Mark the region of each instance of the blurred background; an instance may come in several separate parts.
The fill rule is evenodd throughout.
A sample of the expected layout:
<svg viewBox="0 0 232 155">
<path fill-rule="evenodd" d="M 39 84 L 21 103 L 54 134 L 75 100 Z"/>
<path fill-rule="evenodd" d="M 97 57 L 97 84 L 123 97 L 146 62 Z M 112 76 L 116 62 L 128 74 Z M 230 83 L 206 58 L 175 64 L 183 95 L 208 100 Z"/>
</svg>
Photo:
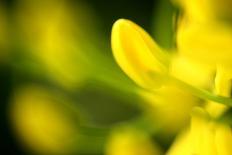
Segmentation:
<svg viewBox="0 0 232 155">
<path fill-rule="evenodd" d="M 138 93 L 142 91 L 123 73 L 114 60 L 110 45 L 110 34 L 113 23 L 120 18 L 127 18 L 137 23 L 149 32 L 163 48 L 170 49 L 173 45 L 173 15 L 174 9 L 168 0 L 112 0 L 108 1 L 100 0 L 0 0 L 0 114 L 0 154 L 66 154 L 89 155 L 124 155 L 118 150 L 126 149 L 133 153 L 130 147 L 141 148 L 139 155 L 162 154 L 170 144 L 171 138 L 161 138 L 161 133 L 157 134 L 159 125 L 146 117 L 146 100 Z"/>
</svg>

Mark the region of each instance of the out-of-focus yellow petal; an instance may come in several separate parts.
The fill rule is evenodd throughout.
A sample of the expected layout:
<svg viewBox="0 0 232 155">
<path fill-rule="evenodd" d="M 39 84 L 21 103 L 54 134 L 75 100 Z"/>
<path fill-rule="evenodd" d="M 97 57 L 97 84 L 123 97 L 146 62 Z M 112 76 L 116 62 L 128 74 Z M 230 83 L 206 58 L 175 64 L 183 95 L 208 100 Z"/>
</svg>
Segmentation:
<svg viewBox="0 0 232 155">
<path fill-rule="evenodd" d="M 182 53 L 189 58 L 193 58 L 198 61 L 202 63 L 213 62 L 228 62 L 230 54 L 232 49 L 230 45 L 232 40 L 232 31 L 212 18 L 216 15 L 213 15 L 213 9 L 212 11 L 213 6 L 216 1 L 206 0 L 176 0 L 181 3 L 183 7 L 186 12 L 184 18 L 181 19 L 178 29 L 177 36 L 177 43 L 179 52 Z M 193 18 L 206 18 L 196 22 Z"/>
<path fill-rule="evenodd" d="M 20 139 L 25 146 L 35 153 L 44 154 L 67 154 L 73 151 L 73 147 L 74 143 L 78 136 L 78 130 L 74 117 L 72 118 L 71 114 L 66 111 L 61 104 L 57 101 L 53 95 L 44 89 L 39 87 L 31 86 L 26 88 L 20 89 L 16 91 L 10 109 L 10 116 L 12 120 L 13 127 L 16 134 Z"/>
<path fill-rule="evenodd" d="M 205 107 L 206 111 L 210 114 L 210 116 L 214 118 L 218 118 L 222 113 L 223 115 L 223 111 L 224 113 L 228 108 L 227 106 L 220 103 L 215 102 L 211 101 L 210 101 L 208 102 L 207 102 Z"/>
<path fill-rule="evenodd" d="M 218 65 L 217 68 L 217 70 L 215 80 L 215 92 L 216 94 L 221 96 L 230 97 L 231 95 L 231 85 L 232 73 L 232 69 L 229 68 L 225 66 Z"/>
<path fill-rule="evenodd" d="M 232 59 L 232 52 L 231 54 L 232 49 L 231 45 L 232 39 L 232 31 L 222 26 L 212 25 L 191 24 L 187 23 L 184 23 L 180 25 L 177 35 L 177 44 L 179 53 L 184 56 L 188 58 L 192 59 L 196 61 L 200 64 L 209 64 L 213 67 L 216 68 L 216 64 L 224 64 L 232 66 L 231 57 Z"/>
<path fill-rule="evenodd" d="M 120 19 L 113 25 L 112 34 L 112 47 L 114 56 L 117 62 L 125 73 L 140 86 L 148 88 L 153 88 L 161 85 L 163 80 L 164 79 L 159 76 L 167 73 L 167 68 L 165 63 L 167 63 L 167 59 L 165 55 L 162 51 L 152 39 L 144 30 L 134 23 L 128 20 Z"/>
<path fill-rule="evenodd" d="M 214 11 L 213 13 L 212 1 L 210 0 L 173 0 L 174 2 L 179 4 L 183 9 L 185 14 L 186 17 L 187 15 L 188 20 L 196 22 L 207 22 L 211 20 L 212 20 Z"/>
<path fill-rule="evenodd" d="M 183 133 L 179 136 L 176 139 L 168 152 L 168 155 L 194 155 L 192 154 L 201 155 L 227 155 L 231 154 L 232 150 L 232 145 L 231 141 L 232 137 L 231 133 L 231 129 L 228 125 L 222 124 L 220 124 L 211 120 L 207 113 L 204 109 L 197 107 L 198 108 L 194 108 L 192 116 L 191 125 L 191 130 Z"/>
<path fill-rule="evenodd" d="M 173 57 L 170 67 L 170 75 L 187 83 L 194 86 L 202 88 L 209 88 L 213 85 L 214 79 L 214 70 L 213 68 L 208 66 L 204 66 L 201 64 L 199 64 L 192 60 L 178 55 L 179 56 Z"/>
<path fill-rule="evenodd" d="M 178 155 L 178 153 L 181 155 L 194 155 L 192 154 L 201 155 L 230 155 L 232 152 L 232 138 L 231 127 L 228 125 L 224 124 L 220 124 L 211 120 L 208 114 L 204 109 L 197 107 L 193 109 L 193 111 L 191 123 L 191 128 L 190 132 L 186 132 L 185 131 L 183 135 L 178 136 L 171 148 L 168 152 L 168 155 Z"/>
<path fill-rule="evenodd" d="M 129 129 L 120 129 L 113 132 L 106 147 L 106 155 L 160 155 L 162 154 L 159 147 L 156 144 L 152 143 L 152 142 L 146 134 L 140 132 L 133 129 L 127 128 Z"/>
<path fill-rule="evenodd" d="M 175 133 L 178 131 L 188 123 L 190 119 L 190 115 L 188 114 L 192 111 L 192 107 L 198 104 L 198 99 L 187 92 L 183 90 L 174 84 L 168 84 L 170 85 L 165 85 L 155 91 L 155 93 L 146 92 L 142 91 L 140 94 L 144 99 L 146 104 L 148 105 L 145 109 L 151 117 L 156 122 L 161 126 L 163 132 L 166 133 Z"/>
<path fill-rule="evenodd" d="M 206 113 L 203 109 L 199 108 L 194 108 L 194 109 L 191 121 L 191 134 L 193 145 L 193 150 L 195 154 L 200 154 L 204 148 L 203 149 L 204 133 L 206 125 L 208 122 L 206 119 Z"/>
<path fill-rule="evenodd" d="M 188 129 L 187 131 L 185 131 L 179 134 L 172 145 L 169 149 L 167 153 L 167 155 L 192 155 L 193 149 L 190 132 Z"/>
<path fill-rule="evenodd" d="M 218 125 L 218 129 L 216 131 L 215 141 L 216 147 L 218 154 L 219 155 L 231 155 L 232 153 L 232 134 L 231 127 L 227 125 L 223 125 L 223 124 L 219 126 Z"/>
<path fill-rule="evenodd" d="M 231 20 L 231 14 L 232 16 L 231 8 L 231 4 L 232 6 L 231 0 L 171 0 L 175 3 L 176 3 L 181 6 L 184 11 L 185 16 L 191 21 L 196 22 L 206 23 L 209 22 L 209 23 L 213 21 L 214 20 L 220 21 L 227 20 Z"/>
<path fill-rule="evenodd" d="M 31 1 L 29 0 L 21 0 L 16 6 L 16 21 L 17 23 L 19 36 L 21 36 L 25 44 L 25 48 L 27 48 L 27 51 L 31 52 L 32 58 L 36 60 L 41 64 L 41 68 L 45 68 L 46 74 L 59 84 L 66 87 L 71 88 L 78 86 L 79 82 L 83 80 L 90 71 L 90 66 L 89 60 L 85 52 L 87 52 L 83 48 L 85 41 L 82 40 L 88 39 L 88 36 L 82 34 L 89 30 L 88 26 L 84 27 L 85 24 L 89 16 L 88 7 L 84 8 L 82 4 L 74 6 L 79 12 L 74 14 L 74 9 L 68 1 L 64 0 L 48 0 L 44 1 L 36 0 Z M 86 21 L 82 19 L 86 19 Z"/>
<path fill-rule="evenodd" d="M 228 68 L 224 66 L 218 65 L 217 67 L 215 80 L 214 93 L 217 95 L 226 97 L 230 97 L 231 95 L 231 83 L 232 73 L 231 69 L 228 69 Z M 216 118 L 218 117 L 230 107 L 227 106 L 216 102 L 210 101 L 208 102 L 207 103 L 205 109 L 208 111 L 211 116 L 212 117 Z"/>
</svg>

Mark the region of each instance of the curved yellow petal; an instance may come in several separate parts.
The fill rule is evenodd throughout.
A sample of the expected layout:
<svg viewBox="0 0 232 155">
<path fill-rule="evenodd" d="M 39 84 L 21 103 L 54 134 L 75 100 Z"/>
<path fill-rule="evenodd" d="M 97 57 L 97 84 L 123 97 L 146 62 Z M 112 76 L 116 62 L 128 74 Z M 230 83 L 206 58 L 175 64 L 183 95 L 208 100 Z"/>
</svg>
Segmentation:
<svg viewBox="0 0 232 155">
<path fill-rule="evenodd" d="M 144 30 L 134 23 L 128 20 L 122 19 L 116 21 L 113 26 L 112 33 L 112 47 L 114 56 L 117 62 L 124 72 L 135 82 L 139 85 L 143 87 L 149 88 L 153 88 L 161 85 L 163 80 L 160 75 L 167 73 L 167 68 L 165 64 L 167 64 L 166 56 L 148 34 Z"/>
</svg>

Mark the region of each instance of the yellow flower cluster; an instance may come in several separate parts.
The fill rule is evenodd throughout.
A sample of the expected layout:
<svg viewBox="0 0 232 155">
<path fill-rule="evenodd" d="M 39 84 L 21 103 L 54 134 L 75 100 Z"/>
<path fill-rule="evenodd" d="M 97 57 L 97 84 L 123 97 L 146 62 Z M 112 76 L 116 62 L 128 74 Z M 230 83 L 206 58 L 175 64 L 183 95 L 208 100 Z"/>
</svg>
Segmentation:
<svg viewBox="0 0 232 155">
<path fill-rule="evenodd" d="M 131 21 L 124 19 L 119 19 L 114 25 L 112 31 L 112 44 L 113 54 L 118 64 L 125 73 L 136 83 L 144 89 L 139 93 L 153 106 L 148 108 L 149 112 L 153 113 L 152 116 L 156 122 L 161 125 L 165 132 L 176 132 L 184 129 L 174 142 L 170 149 L 166 154 L 171 155 L 227 155 L 232 154 L 232 137 L 230 125 L 215 121 L 231 106 L 231 101 L 232 57 L 232 31 L 231 27 L 219 19 L 217 3 L 210 0 L 174 0 L 173 2 L 179 5 L 182 9 L 183 13 L 179 18 L 177 25 L 176 44 L 177 46 L 175 52 L 167 52 L 156 44 L 150 36 L 140 27 Z"/>
</svg>

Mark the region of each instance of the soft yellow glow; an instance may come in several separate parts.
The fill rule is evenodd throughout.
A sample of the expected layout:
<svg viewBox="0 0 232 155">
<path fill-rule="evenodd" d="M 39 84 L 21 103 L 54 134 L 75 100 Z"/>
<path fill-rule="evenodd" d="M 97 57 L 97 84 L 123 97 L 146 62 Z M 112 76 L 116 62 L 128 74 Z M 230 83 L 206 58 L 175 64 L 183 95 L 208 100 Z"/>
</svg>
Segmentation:
<svg viewBox="0 0 232 155">
<path fill-rule="evenodd" d="M 214 70 L 212 67 L 205 65 L 204 65 L 197 63 L 189 58 L 184 57 L 179 55 L 178 55 L 174 57 L 173 58 L 170 67 L 170 75 L 187 83 L 194 86 L 202 88 L 211 88 L 214 82 Z"/>
<path fill-rule="evenodd" d="M 185 17 L 187 17 L 188 20 L 192 22 L 209 22 L 214 18 L 213 5 L 212 0 L 171 0 L 178 3 L 183 8 Z"/>
<path fill-rule="evenodd" d="M 211 101 L 208 101 L 205 106 L 205 110 L 209 113 L 211 117 L 216 118 L 220 117 L 220 115 L 222 115 L 228 108 L 228 106 L 215 102 Z"/>
<path fill-rule="evenodd" d="M 168 84 L 170 85 L 165 85 L 163 86 L 159 89 L 154 92 L 156 93 L 145 92 L 141 92 L 141 94 L 140 94 L 145 100 L 148 105 L 145 109 L 147 110 L 148 114 L 150 114 L 154 121 L 160 126 L 161 126 L 163 132 L 168 133 L 174 133 L 178 131 L 187 124 L 190 119 L 189 113 L 191 112 L 193 106 L 198 104 L 198 99 L 193 96 L 187 92 L 178 87 L 177 85 L 173 84 Z"/>
<path fill-rule="evenodd" d="M 176 137 L 175 141 L 169 149 L 167 153 L 165 154 L 170 155 L 192 155 L 191 153 L 193 149 L 193 146 L 191 144 L 191 135 L 188 133 L 191 131 L 187 130 L 182 132 Z"/>
<path fill-rule="evenodd" d="M 81 5 L 80 6 L 78 17 L 73 14 L 73 10 L 67 1 L 63 0 L 55 1 L 54 0 L 40 1 L 37 0 L 33 1 L 24 0 L 18 4 L 17 12 L 16 17 L 19 28 L 18 32 L 23 38 L 26 43 L 27 50 L 30 51 L 33 58 L 41 63 L 41 68 L 45 68 L 47 74 L 55 81 L 65 87 L 72 88 L 76 86 L 79 82 L 85 78 L 86 73 L 90 70 L 86 64 L 87 59 L 83 49 L 80 47 L 81 45 L 78 40 L 83 40 L 82 36 L 79 36 L 83 26 L 77 24 L 75 20 L 80 20 L 89 12 L 82 12 Z"/>
<path fill-rule="evenodd" d="M 160 76 L 167 73 L 167 69 L 165 65 L 167 58 L 164 53 L 146 32 L 141 28 L 129 20 L 121 19 L 114 23 L 112 31 L 112 40 L 111 38 L 113 53 L 115 58 L 119 65 L 126 74 L 139 85 L 143 87 L 149 88 L 153 88 L 161 85 L 164 79 Z"/>
<path fill-rule="evenodd" d="M 222 26 L 216 25 L 208 25 L 196 24 L 182 23 L 178 29 L 177 38 L 178 52 L 179 50 L 180 54 L 196 61 L 200 64 L 202 63 L 205 64 L 210 64 L 212 68 L 213 67 L 215 68 L 217 63 L 218 64 L 223 64 L 232 66 L 231 63 L 230 59 L 232 55 L 231 53 L 232 47 L 231 48 L 232 36 L 232 31 Z"/>
<path fill-rule="evenodd" d="M 49 92 L 44 89 L 37 87 L 31 87 L 25 88 L 23 89 L 19 89 L 15 94 L 13 102 L 10 108 L 10 113 L 14 129 L 15 129 L 16 133 L 20 138 L 25 146 L 38 153 L 47 154 L 63 154 L 73 150 L 72 146 L 75 139 L 76 141 L 78 131 L 75 125 L 78 122 L 74 122 L 70 116 L 70 114 L 65 113 L 64 109 L 56 99 Z"/>
<path fill-rule="evenodd" d="M 227 125 L 222 125 L 220 126 L 219 126 L 215 134 L 216 134 L 215 136 L 216 148 L 218 151 L 218 155 L 230 155 L 232 152 L 232 138 L 231 127 Z"/>
<path fill-rule="evenodd" d="M 106 147 L 106 155 L 161 155 L 161 152 L 159 147 L 151 141 L 147 135 L 133 129 L 127 128 L 129 129 L 120 129 L 113 132 Z"/>
</svg>

